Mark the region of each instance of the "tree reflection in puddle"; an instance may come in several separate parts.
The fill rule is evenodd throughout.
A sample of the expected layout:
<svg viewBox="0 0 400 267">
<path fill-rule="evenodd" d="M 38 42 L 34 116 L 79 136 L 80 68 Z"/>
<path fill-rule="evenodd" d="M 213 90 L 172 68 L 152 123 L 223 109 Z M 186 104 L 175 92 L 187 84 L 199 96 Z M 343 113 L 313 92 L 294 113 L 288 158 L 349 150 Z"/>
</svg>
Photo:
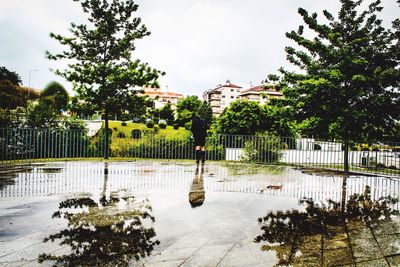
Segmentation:
<svg viewBox="0 0 400 267">
<path fill-rule="evenodd" d="M 128 265 L 130 260 L 134 259 L 138 260 L 150 255 L 155 246 L 159 244 L 159 241 L 155 239 L 156 234 L 154 230 L 150 225 L 156 220 L 151 214 L 152 209 L 148 200 L 138 201 L 133 196 L 118 196 L 118 194 L 110 194 L 110 197 L 106 198 L 106 191 L 108 176 L 108 169 L 105 169 L 104 189 L 98 203 L 94 200 L 99 198 L 84 197 L 68 199 L 60 202 L 58 211 L 54 212 L 52 218 L 63 218 L 67 220 L 68 227 L 55 234 L 50 235 L 44 242 L 52 242 L 59 241 L 60 246 L 65 246 L 70 248 L 70 254 L 66 255 L 55 255 L 44 253 L 39 255 L 39 263 L 43 262 L 47 260 L 54 261 L 58 264 L 72 266 L 78 265 L 81 266 Z"/>
<path fill-rule="evenodd" d="M 366 186 L 364 193 L 351 195 L 346 203 L 345 192 L 345 178 L 344 181 L 344 189 L 342 202 L 340 203 L 329 200 L 327 204 L 317 204 L 311 199 L 300 200 L 301 204 L 305 205 L 305 212 L 295 210 L 283 212 L 281 211 L 268 213 L 265 217 L 258 219 L 263 233 L 255 238 L 255 242 L 262 243 L 261 249 L 265 251 L 275 251 L 278 259 L 278 265 L 311 266 L 328 266 L 333 264 L 340 265 L 352 264 L 354 260 L 354 255 L 357 248 L 353 241 L 368 246 L 367 241 L 373 239 L 371 232 L 383 225 L 393 225 L 392 215 L 398 215 L 400 211 L 390 208 L 399 201 L 389 196 L 381 198 L 375 201 L 371 199 L 370 187 Z M 367 229 L 371 238 L 363 240 L 363 230 Z M 355 238 L 350 240 L 349 235 L 355 234 Z M 377 245 L 368 244 L 372 248 Z"/>
<path fill-rule="evenodd" d="M 61 245 L 68 245 L 71 249 L 71 254 L 67 255 L 56 256 L 44 253 L 39 256 L 39 263 L 48 260 L 54 260 L 58 263 L 69 265 L 83 265 L 94 266 L 111 264 L 120 265 L 127 265 L 130 259 L 134 259 L 138 260 L 149 255 L 155 246 L 159 244 L 159 240 L 153 240 L 156 234 L 153 228 L 148 228 L 143 225 L 146 218 L 154 222 L 154 217 L 150 214 L 151 208 L 146 201 L 138 205 L 133 197 L 120 198 L 112 197 L 108 200 L 103 197 L 98 203 L 89 198 L 68 199 L 60 203 L 59 210 L 53 214 L 53 218 L 65 218 L 68 222 L 68 228 L 50 236 L 44 240 L 46 242 L 59 240 Z"/>
</svg>

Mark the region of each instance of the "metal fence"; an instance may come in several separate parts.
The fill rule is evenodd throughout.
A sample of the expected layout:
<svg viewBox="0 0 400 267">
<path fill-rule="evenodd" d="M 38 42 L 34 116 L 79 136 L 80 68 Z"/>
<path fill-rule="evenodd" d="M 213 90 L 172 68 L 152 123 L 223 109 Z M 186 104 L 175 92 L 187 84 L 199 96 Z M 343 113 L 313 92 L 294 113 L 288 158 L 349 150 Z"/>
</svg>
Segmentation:
<svg viewBox="0 0 400 267">
<path fill-rule="evenodd" d="M 252 162 L 274 164 L 286 164 L 298 166 L 326 168 L 338 170 L 343 170 L 344 159 L 343 144 L 339 142 L 320 141 L 309 138 L 290 138 L 263 136 L 222 135 L 214 135 L 207 138 L 207 160 L 247 161 Z M 64 159 L 97 158 L 104 157 L 105 141 L 104 132 L 100 131 L 90 138 L 84 131 L 73 130 L 0 128 L 0 163 L 5 163 L 23 161 L 33 161 L 43 159 Z M 110 141 L 110 157 L 129 158 L 180 159 L 194 159 L 194 151 L 193 140 L 183 137 L 171 139 L 170 137 L 150 132 L 133 132 L 131 137 L 119 136 L 114 136 L 110 129 L 111 136 Z M 350 147 L 349 156 L 350 170 L 359 172 L 375 174 L 383 174 L 393 176 L 400 176 L 400 144 L 392 143 L 370 145 L 353 143 Z"/>
</svg>

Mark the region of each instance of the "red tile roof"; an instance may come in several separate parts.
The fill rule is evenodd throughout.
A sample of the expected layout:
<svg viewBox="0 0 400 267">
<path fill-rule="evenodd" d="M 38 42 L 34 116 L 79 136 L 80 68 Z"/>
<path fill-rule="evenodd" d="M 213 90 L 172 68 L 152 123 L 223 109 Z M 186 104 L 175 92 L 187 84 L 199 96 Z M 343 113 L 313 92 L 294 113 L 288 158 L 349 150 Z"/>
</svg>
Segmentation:
<svg viewBox="0 0 400 267">
<path fill-rule="evenodd" d="M 220 85 L 217 86 L 216 89 L 224 87 L 237 88 L 243 88 L 240 86 L 236 85 L 229 82 L 228 83 Z"/>
<path fill-rule="evenodd" d="M 183 96 L 183 94 L 172 92 L 163 92 L 162 93 L 161 88 L 156 88 L 146 87 L 145 86 L 143 95 L 154 96 L 167 97 L 171 97 L 182 98 Z"/>
<path fill-rule="evenodd" d="M 282 93 L 271 87 L 269 88 L 264 88 L 264 85 L 259 85 L 241 91 L 241 94 L 245 94 L 253 92 L 266 92 L 267 94 L 278 95 L 283 95 Z"/>
</svg>

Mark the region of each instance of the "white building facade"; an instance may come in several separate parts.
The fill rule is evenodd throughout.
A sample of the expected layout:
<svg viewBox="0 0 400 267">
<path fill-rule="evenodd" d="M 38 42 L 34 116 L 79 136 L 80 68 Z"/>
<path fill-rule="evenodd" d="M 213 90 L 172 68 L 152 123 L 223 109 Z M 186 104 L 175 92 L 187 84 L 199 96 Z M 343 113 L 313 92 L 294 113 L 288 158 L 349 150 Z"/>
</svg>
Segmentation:
<svg viewBox="0 0 400 267">
<path fill-rule="evenodd" d="M 283 94 L 273 88 L 267 88 L 263 85 L 254 86 L 247 89 L 244 89 L 240 86 L 233 84 L 229 80 L 223 85 L 218 85 L 215 89 L 210 89 L 204 92 L 203 95 L 204 100 L 208 102 L 212 108 L 214 116 L 219 116 L 223 111 L 227 107 L 234 101 L 238 100 L 251 101 L 256 101 L 262 105 L 268 102 L 274 98 L 283 98 Z"/>
<path fill-rule="evenodd" d="M 216 88 L 207 90 L 203 93 L 203 97 L 205 101 L 209 103 L 213 111 L 213 115 L 218 116 L 222 113 L 224 109 L 230 105 L 233 102 L 240 99 L 240 94 L 242 87 L 232 83 L 228 80 L 225 84 L 216 86 Z"/>
</svg>

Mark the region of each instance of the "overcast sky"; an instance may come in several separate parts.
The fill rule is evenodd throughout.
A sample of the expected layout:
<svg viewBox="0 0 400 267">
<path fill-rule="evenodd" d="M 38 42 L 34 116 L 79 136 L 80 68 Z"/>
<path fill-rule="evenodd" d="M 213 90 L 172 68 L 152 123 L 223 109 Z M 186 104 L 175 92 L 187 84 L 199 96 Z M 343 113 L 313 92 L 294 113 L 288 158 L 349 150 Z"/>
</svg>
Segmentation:
<svg viewBox="0 0 400 267">
<path fill-rule="evenodd" d="M 302 22 L 297 10 L 300 6 L 311 12 L 321 13 L 324 8 L 336 15 L 340 5 L 339 0 L 177 0 L 138 0 L 139 8 L 137 13 L 152 34 L 144 39 L 136 41 L 137 48 L 133 54 L 136 57 L 167 74 L 159 80 L 162 88 L 181 93 L 201 96 L 203 91 L 225 82 L 228 78 L 234 83 L 248 88 L 250 84 L 257 85 L 270 73 L 275 73 L 280 66 L 288 66 L 283 48 L 291 43 L 285 36 L 285 32 L 297 29 Z M 56 52 L 62 50 L 55 40 L 49 38 L 49 32 L 68 34 L 68 29 L 71 22 L 82 23 L 86 22 L 79 3 L 68 0 L 0 0 L 0 65 L 18 73 L 22 78 L 24 85 L 40 89 L 53 80 L 60 82 L 72 93 L 71 85 L 51 72 L 51 68 L 63 68 L 66 63 L 49 61 L 44 57 L 45 50 Z M 383 0 L 384 10 L 381 15 L 387 27 L 400 12 L 395 0 Z M 29 72 L 31 77 L 29 82 Z"/>
</svg>

